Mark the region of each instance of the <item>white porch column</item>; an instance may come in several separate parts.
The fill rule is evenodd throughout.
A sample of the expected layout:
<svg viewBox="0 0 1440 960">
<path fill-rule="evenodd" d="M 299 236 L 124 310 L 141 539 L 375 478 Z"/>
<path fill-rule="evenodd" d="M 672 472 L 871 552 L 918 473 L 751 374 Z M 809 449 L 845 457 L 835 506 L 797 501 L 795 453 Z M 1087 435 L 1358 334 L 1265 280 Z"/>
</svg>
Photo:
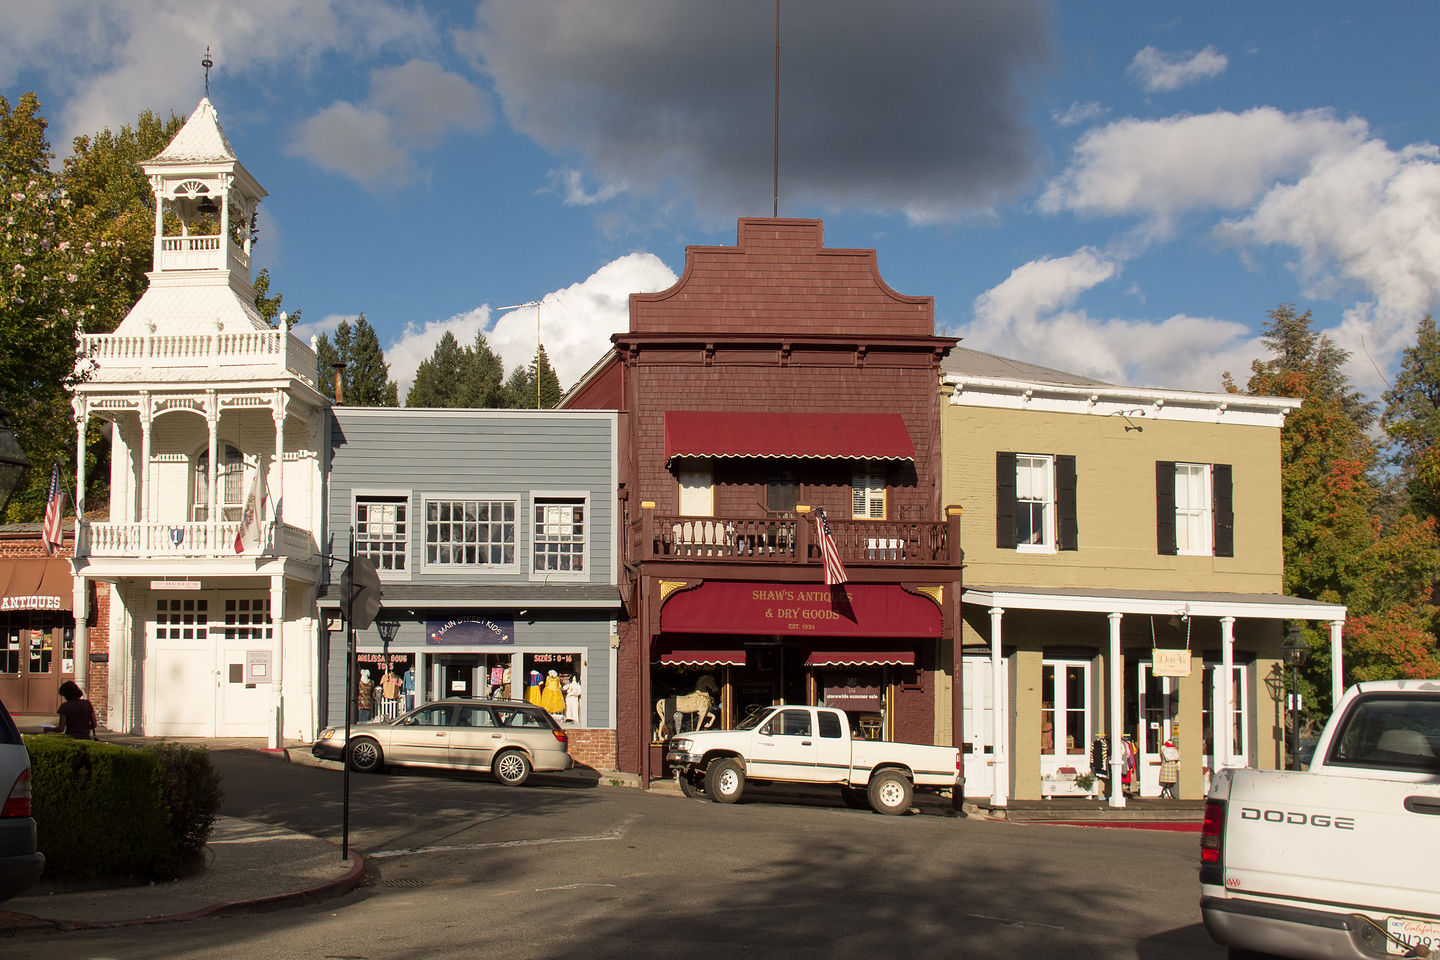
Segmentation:
<svg viewBox="0 0 1440 960">
<path fill-rule="evenodd" d="M 1220 618 L 1222 641 L 1222 678 L 1219 683 L 1220 701 L 1212 715 L 1212 741 L 1215 745 L 1214 763 L 1217 769 L 1228 769 L 1232 764 L 1232 743 L 1234 724 L 1233 683 L 1233 630 L 1235 617 L 1225 616 Z M 1202 689 L 1202 697 L 1207 694 Z"/>
<path fill-rule="evenodd" d="M 1116 808 L 1125 808 L 1126 800 L 1123 785 L 1124 754 L 1120 745 L 1123 731 L 1123 687 L 1124 665 L 1121 650 L 1121 613 L 1109 613 L 1107 617 L 1109 624 L 1109 761 L 1110 789 L 1109 806 Z"/>
<path fill-rule="evenodd" d="M 273 575 L 270 579 L 270 615 L 272 663 L 271 668 L 272 721 L 268 737 L 268 746 L 272 749 L 281 748 L 283 739 L 284 707 L 283 697 L 284 653 L 283 632 L 285 621 L 285 580 L 283 575 Z"/>
<path fill-rule="evenodd" d="M 1344 624 L 1344 620 L 1335 620 L 1329 622 L 1332 671 L 1332 706 L 1338 704 L 1344 691 L 1342 649 L 1342 629 Z"/>
<path fill-rule="evenodd" d="M 1003 608 L 995 607 L 989 609 L 991 629 L 991 653 L 993 757 L 991 803 L 996 806 L 1007 806 L 1010 774 L 1010 756 L 1008 729 L 1008 713 L 1005 709 L 1005 678 L 1001 645 Z"/>
<path fill-rule="evenodd" d="M 275 482 L 272 488 L 267 483 L 267 495 L 271 505 L 270 509 L 273 527 L 273 539 L 271 550 L 278 554 L 281 548 L 280 526 L 282 519 L 281 513 L 284 485 L 285 426 L 290 399 L 282 390 L 277 390 L 273 401 L 272 412 L 275 434 Z"/>
<path fill-rule="evenodd" d="M 206 541 L 211 555 L 218 555 L 220 551 L 219 523 L 223 496 L 218 489 L 218 461 L 219 449 L 218 435 L 219 403 L 214 390 L 208 392 L 206 400 L 207 443 L 208 459 L 207 468 Z"/>
<path fill-rule="evenodd" d="M 137 484 L 133 500 L 134 508 L 133 516 L 141 525 L 142 530 L 148 529 L 149 514 L 148 491 L 150 480 L 151 432 L 153 413 L 151 398 L 148 391 L 141 391 L 139 398 L 139 420 L 141 436 L 139 463 L 137 465 Z M 142 537 L 142 551 L 147 555 L 152 547 L 147 534 Z"/>
<path fill-rule="evenodd" d="M 88 409 L 85 401 L 77 397 L 71 402 L 77 424 L 75 514 L 73 542 L 73 555 L 77 560 L 82 554 L 83 517 L 86 508 L 85 487 L 85 443 L 88 426 Z M 73 581 L 72 607 L 74 623 L 75 680 L 89 696 L 87 610 L 87 582 L 84 577 L 76 577 Z"/>
</svg>

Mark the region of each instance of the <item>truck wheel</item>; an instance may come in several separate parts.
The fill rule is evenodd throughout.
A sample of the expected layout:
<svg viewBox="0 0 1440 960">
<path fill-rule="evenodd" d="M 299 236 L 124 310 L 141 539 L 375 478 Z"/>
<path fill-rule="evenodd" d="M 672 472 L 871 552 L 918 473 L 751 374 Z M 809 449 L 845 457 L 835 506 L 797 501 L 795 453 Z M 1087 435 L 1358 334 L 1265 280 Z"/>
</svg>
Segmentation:
<svg viewBox="0 0 1440 960">
<path fill-rule="evenodd" d="M 739 763 L 732 759 L 714 761 L 707 769 L 705 777 L 706 792 L 714 802 L 728 804 L 735 803 L 740 799 L 744 789 L 745 775 Z"/>
<path fill-rule="evenodd" d="M 704 796 L 704 791 L 692 780 L 690 775 L 683 772 L 677 775 L 682 794 L 689 799 L 702 799 Z"/>
<path fill-rule="evenodd" d="M 913 789 L 910 780 L 896 770 L 885 770 L 873 777 L 868 785 L 868 797 L 871 808 L 878 813 L 886 815 L 898 815 L 907 812 L 911 804 Z"/>
<path fill-rule="evenodd" d="M 845 784 L 841 789 L 841 797 L 846 807 L 853 809 L 865 809 L 869 804 L 864 790 Z"/>
</svg>

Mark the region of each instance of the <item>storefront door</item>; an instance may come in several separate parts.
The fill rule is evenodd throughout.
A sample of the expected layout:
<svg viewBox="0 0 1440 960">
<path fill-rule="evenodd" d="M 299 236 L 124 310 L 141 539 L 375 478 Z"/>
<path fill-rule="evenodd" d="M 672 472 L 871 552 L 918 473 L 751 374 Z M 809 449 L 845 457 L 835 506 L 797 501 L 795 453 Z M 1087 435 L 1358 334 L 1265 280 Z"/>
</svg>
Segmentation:
<svg viewBox="0 0 1440 960">
<path fill-rule="evenodd" d="M 1231 690 L 1232 721 L 1230 725 L 1231 739 L 1229 762 L 1230 767 L 1245 767 L 1250 765 L 1249 739 L 1248 734 L 1252 712 L 1249 694 L 1249 679 L 1251 668 L 1249 664 L 1233 664 Z M 1216 736 L 1214 718 L 1220 716 L 1223 669 L 1221 665 L 1208 663 L 1204 667 L 1204 689 L 1206 693 L 1204 724 L 1206 750 L 1205 767 L 1207 772 L 1218 769 L 1219 742 Z"/>
<path fill-rule="evenodd" d="M 1154 676 L 1152 662 L 1142 660 L 1136 663 L 1138 700 L 1140 711 L 1135 735 L 1138 752 L 1137 762 L 1139 767 L 1141 797 L 1159 796 L 1160 747 L 1167 741 L 1175 738 L 1178 718 L 1178 682 L 1176 678 Z"/>
<path fill-rule="evenodd" d="M 994 780 L 995 719 L 997 715 L 993 702 L 992 663 L 990 657 L 965 657 L 962 665 L 963 699 L 964 710 L 962 728 L 964 756 L 965 790 L 967 795 L 981 796 L 990 794 Z M 1002 703 L 998 716 L 1009 716 L 1008 710 Z"/>
<path fill-rule="evenodd" d="M 466 662 L 450 662 L 441 663 L 440 697 L 472 697 L 474 693 L 474 676 L 477 664 Z"/>
<path fill-rule="evenodd" d="M 1093 728 L 1089 661 L 1063 660 L 1043 660 L 1042 667 L 1041 741 L 1041 777 L 1054 774 L 1064 768 L 1077 774 L 1090 769 L 1089 748 Z"/>
</svg>

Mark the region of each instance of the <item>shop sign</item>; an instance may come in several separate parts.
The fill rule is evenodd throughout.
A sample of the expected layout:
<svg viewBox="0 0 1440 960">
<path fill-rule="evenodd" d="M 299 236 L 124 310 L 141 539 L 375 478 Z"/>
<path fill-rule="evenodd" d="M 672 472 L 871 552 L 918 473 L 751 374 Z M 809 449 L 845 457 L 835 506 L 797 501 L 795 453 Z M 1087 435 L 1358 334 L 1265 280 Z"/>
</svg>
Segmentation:
<svg viewBox="0 0 1440 960">
<path fill-rule="evenodd" d="M 426 621 L 426 644 L 431 645 L 486 645 L 514 643 L 514 620 L 467 619 L 466 620 Z"/>
<path fill-rule="evenodd" d="M 661 612 L 661 629 L 668 632 L 727 634 L 892 637 L 939 637 L 941 628 L 941 610 L 931 599 L 906 592 L 898 585 L 852 584 L 832 587 L 774 583 L 710 581 L 694 589 L 677 592 L 667 600 Z"/>
<path fill-rule="evenodd" d="M 881 691 L 879 683 L 862 683 L 861 678 L 854 676 L 846 676 L 842 683 L 834 684 L 827 683 L 824 688 L 824 705 L 846 711 L 879 711 L 881 707 Z"/>
<path fill-rule="evenodd" d="M 1175 649 L 1161 649 L 1157 648 L 1152 650 L 1152 673 L 1158 677 L 1179 677 L 1188 678 L 1191 673 L 1191 659 L 1189 650 Z"/>
<path fill-rule="evenodd" d="M 62 609 L 62 598 L 58 596 L 30 595 L 26 596 L 7 596 L 0 599 L 0 612 L 28 610 L 39 611 L 58 611 Z"/>
<path fill-rule="evenodd" d="M 198 591 L 202 589 L 202 582 L 198 580 L 151 580 L 148 585 L 152 591 L 168 590 L 175 591 Z"/>
<path fill-rule="evenodd" d="M 270 669 L 272 654 L 270 650 L 246 650 L 244 681 L 247 684 L 271 683 Z"/>
</svg>

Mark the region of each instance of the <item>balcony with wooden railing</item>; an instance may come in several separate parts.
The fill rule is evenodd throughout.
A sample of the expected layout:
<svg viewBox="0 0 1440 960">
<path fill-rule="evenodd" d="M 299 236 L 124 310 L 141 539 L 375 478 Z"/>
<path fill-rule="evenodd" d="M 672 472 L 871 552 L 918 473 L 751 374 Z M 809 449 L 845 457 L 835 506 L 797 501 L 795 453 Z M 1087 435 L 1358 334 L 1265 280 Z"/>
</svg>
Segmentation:
<svg viewBox="0 0 1440 960">
<path fill-rule="evenodd" d="M 659 516 L 647 500 L 630 528 L 629 553 L 634 562 L 659 561 L 810 565 L 821 566 L 822 562 L 815 522 L 807 513 L 785 518 Z M 832 536 L 843 564 L 917 567 L 960 566 L 960 508 L 948 508 L 945 522 L 857 520 L 828 520 Z"/>
<path fill-rule="evenodd" d="M 241 526 L 240 521 L 172 523 L 143 521 L 124 523 L 81 523 L 76 557 L 115 559 L 137 558 L 178 559 L 236 558 L 235 542 Z M 310 531 L 287 524 L 267 521 L 262 523 L 259 547 L 243 544 L 239 555 L 309 560 L 316 552 L 314 536 Z"/>
</svg>

